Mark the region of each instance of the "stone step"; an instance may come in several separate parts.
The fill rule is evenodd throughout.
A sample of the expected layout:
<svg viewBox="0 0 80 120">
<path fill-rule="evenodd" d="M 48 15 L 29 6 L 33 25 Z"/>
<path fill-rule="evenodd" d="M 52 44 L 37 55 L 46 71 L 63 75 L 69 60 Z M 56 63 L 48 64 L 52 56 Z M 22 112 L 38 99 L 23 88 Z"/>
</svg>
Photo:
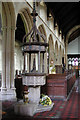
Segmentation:
<svg viewBox="0 0 80 120">
<path fill-rule="evenodd" d="M 53 108 L 54 103 L 53 103 L 50 105 L 44 106 L 39 104 L 37 108 L 36 113 L 40 112 L 49 111 Z"/>
</svg>

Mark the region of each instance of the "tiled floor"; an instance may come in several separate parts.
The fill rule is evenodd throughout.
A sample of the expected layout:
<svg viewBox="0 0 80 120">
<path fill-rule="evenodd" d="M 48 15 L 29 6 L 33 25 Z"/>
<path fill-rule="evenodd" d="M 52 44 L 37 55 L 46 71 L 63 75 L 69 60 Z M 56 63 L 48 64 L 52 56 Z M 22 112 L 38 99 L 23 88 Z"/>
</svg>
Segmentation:
<svg viewBox="0 0 80 120">
<path fill-rule="evenodd" d="M 79 97 L 80 99 L 80 93 L 78 92 L 76 92 L 76 88 L 74 88 L 69 100 L 67 101 L 56 100 L 54 101 L 53 99 L 54 105 L 51 111 L 41 112 L 42 113 L 37 113 L 32 117 L 28 117 L 16 115 L 14 114 L 13 105 L 15 105 L 15 102 L 7 101 L 6 101 L 2 103 L 3 115 L 2 119 L 7 120 L 25 120 L 34 119 L 38 120 L 49 119 L 47 120 L 54 119 L 64 120 L 66 119 L 70 120 L 72 119 L 76 120 L 74 119 L 80 120 L 80 109 L 79 111 L 80 102 Z M 79 88 L 80 90 L 80 87 Z"/>
</svg>

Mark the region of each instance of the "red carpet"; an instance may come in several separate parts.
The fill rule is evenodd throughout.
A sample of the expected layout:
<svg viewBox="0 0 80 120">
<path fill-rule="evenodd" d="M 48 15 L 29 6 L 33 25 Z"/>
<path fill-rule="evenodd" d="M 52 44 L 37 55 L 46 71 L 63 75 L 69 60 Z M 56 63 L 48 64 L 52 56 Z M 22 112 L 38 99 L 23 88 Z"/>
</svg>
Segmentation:
<svg viewBox="0 0 80 120">
<path fill-rule="evenodd" d="M 73 118 L 77 119 L 80 118 L 80 113 L 79 106 L 80 104 L 79 95 L 80 94 L 76 93 L 75 89 L 74 89 L 71 95 L 69 100 L 67 101 L 53 101 L 55 104 L 52 110 L 47 112 L 37 113 L 34 115 L 34 118 L 63 118 L 61 119 L 69 118 Z"/>
</svg>

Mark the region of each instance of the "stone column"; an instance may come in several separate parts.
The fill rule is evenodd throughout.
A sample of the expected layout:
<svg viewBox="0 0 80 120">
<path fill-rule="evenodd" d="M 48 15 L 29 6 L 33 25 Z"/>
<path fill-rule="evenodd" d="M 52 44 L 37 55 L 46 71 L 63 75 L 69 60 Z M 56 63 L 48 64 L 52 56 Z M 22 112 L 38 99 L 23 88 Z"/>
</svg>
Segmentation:
<svg viewBox="0 0 80 120">
<path fill-rule="evenodd" d="M 44 73 L 44 52 L 43 54 L 43 58 L 42 69 L 42 73 Z"/>
<path fill-rule="evenodd" d="M 26 52 L 25 59 L 25 69 L 27 72 L 27 54 Z"/>
<path fill-rule="evenodd" d="M 24 54 L 24 72 L 25 70 L 25 52 Z"/>
<path fill-rule="evenodd" d="M 36 71 L 38 71 L 38 54 L 36 54 Z"/>
<path fill-rule="evenodd" d="M 15 31 L 14 31 L 15 29 L 10 28 L 12 27 L 3 27 L 3 33 L 2 48 L 2 84 L 1 91 L 2 97 L 1 95 L 2 99 L 1 97 L 0 99 L 8 100 L 6 99 L 15 99 L 16 97 L 15 89 L 14 84 L 14 48 L 15 34 L 14 36 Z"/>
<path fill-rule="evenodd" d="M 40 74 L 40 52 L 39 50 L 38 57 L 38 71 Z"/>
<path fill-rule="evenodd" d="M 3 26 L 2 31 L 3 31 L 2 40 L 2 80 L 1 91 L 5 91 L 6 89 L 6 40 L 7 36 L 6 33 L 7 27 L 5 26 Z"/>
<path fill-rule="evenodd" d="M 31 53 L 29 53 L 29 72 L 31 72 Z"/>
<path fill-rule="evenodd" d="M 6 45 L 6 87 L 8 92 L 10 89 L 10 73 L 11 73 L 10 69 L 10 65 L 11 59 L 10 61 L 11 57 L 11 53 L 10 55 L 11 49 L 10 51 L 11 45 L 11 28 L 9 27 L 7 28 L 7 32 Z"/>
<path fill-rule="evenodd" d="M 47 62 L 47 52 L 45 52 L 44 57 L 44 72 L 47 73 L 49 72 L 47 66 L 47 64 L 50 64 L 48 63 Z M 48 60 L 48 62 L 49 62 L 49 61 Z M 48 65 L 48 67 L 49 67 L 49 66 Z"/>
<path fill-rule="evenodd" d="M 68 69 L 68 60 L 67 55 L 68 43 L 66 41 L 65 46 L 65 59 L 66 69 Z"/>
<path fill-rule="evenodd" d="M 10 74 L 11 72 L 10 76 L 11 82 L 10 80 L 11 86 L 10 84 L 11 91 L 12 89 L 15 94 L 15 92 L 14 79 L 14 54 L 15 40 L 15 27 L 11 27 L 12 38 L 11 41 L 11 49 L 10 47 L 11 51 L 10 49 L 11 53 L 10 64 Z"/>
</svg>

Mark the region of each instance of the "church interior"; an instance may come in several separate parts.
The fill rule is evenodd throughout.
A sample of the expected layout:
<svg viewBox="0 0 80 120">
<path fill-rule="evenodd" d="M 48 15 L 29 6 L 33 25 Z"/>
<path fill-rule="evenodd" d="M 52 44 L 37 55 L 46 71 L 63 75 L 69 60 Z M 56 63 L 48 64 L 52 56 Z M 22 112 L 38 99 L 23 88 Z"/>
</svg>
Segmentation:
<svg viewBox="0 0 80 120">
<path fill-rule="evenodd" d="M 79 107 L 80 103 L 79 97 L 80 99 L 80 16 L 80 2 L 45 2 L 45 0 L 39 0 L 41 1 L 34 0 L 30 1 L 26 0 L 23 0 L 23 2 L 15 2 L 11 0 L 10 2 L 0 2 L 0 119 L 3 120 L 23 120 L 21 119 L 28 120 L 40 120 L 49 119 L 47 120 L 55 119 L 53 120 L 59 119 L 63 120 L 80 119 L 80 111 Z"/>
</svg>

